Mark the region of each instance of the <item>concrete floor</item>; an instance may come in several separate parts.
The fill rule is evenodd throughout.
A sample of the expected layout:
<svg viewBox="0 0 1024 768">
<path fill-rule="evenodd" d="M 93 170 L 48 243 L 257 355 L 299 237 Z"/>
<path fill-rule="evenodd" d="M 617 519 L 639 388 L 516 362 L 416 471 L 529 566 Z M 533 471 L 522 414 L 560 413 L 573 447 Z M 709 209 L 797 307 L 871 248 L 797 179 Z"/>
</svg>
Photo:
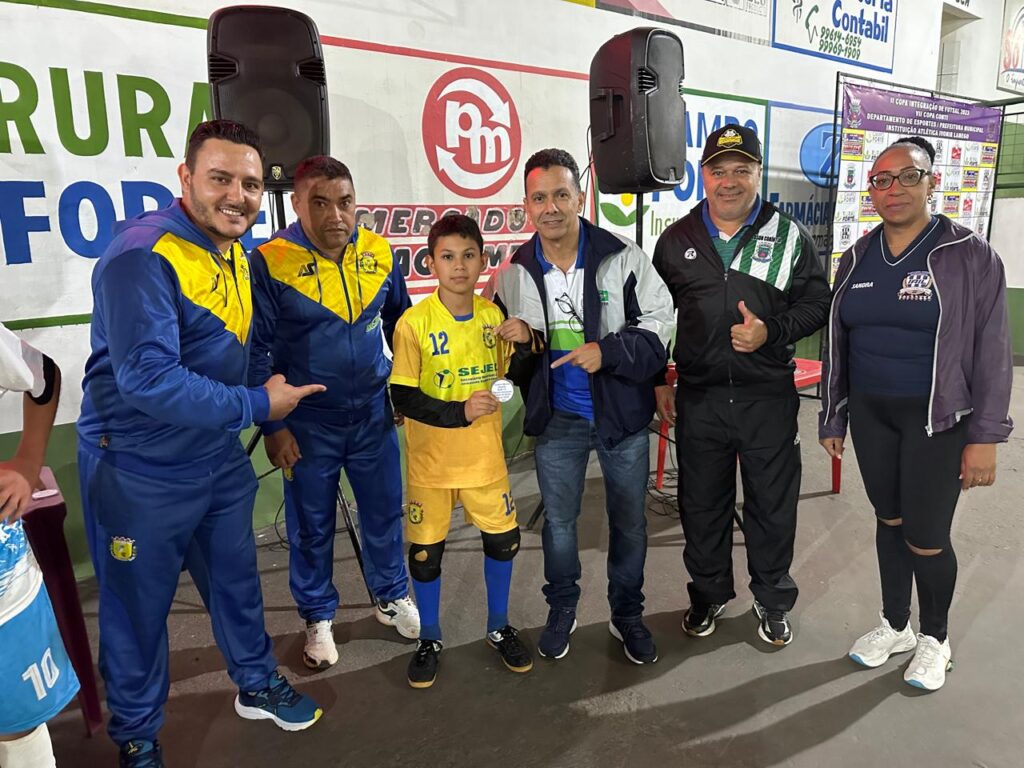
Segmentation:
<svg viewBox="0 0 1024 768">
<path fill-rule="evenodd" d="M 646 572 L 647 620 L 659 646 L 660 661 L 644 668 L 630 664 L 607 630 L 605 563 L 607 534 L 599 469 L 591 464 L 580 528 L 583 597 L 570 655 L 557 662 L 538 658 L 529 675 L 510 674 L 482 640 L 485 616 L 479 536 L 459 519 L 445 554 L 442 619 L 446 640 L 438 682 L 430 690 L 414 691 L 404 681 L 411 644 L 374 620 L 345 534 L 338 536 L 335 576 L 345 604 L 335 620 L 341 661 L 330 671 L 310 676 L 301 663 L 303 634 L 287 588 L 287 557 L 271 528 L 258 533 L 267 622 L 283 671 L 326 709 L 323 719 L 307 732 L 286 734 L 270 724 L 243 721 L 232 712 L 233 691 L 194 587 L 184 578 L 170 620 L 172 685 L 162 737 L 168 766 L 484 766 L 773 766 L 850 768 L 881 764 L 990 768 L 1024 766 L 1024 667 L 1014 662 L 1024 624 L 1019 598 L 1024 590 L 1024 523 L 1019 512 L 1024 489 L 1024 433 L 1000 448 L 998 485 L 964 495 L 953 531 L 961 571 L 950 623 L 956 668 L 942 691 L 925 696 L 902 681 L 907 655 L 874 671 L 856 666 L 844 656 L 853 639 L 876 624 L 879 599 L 871 514 L 853 457 L 848 451 L 841 495 L 830 496 L 829 461 L 814 440 L 818 402 L 804 401 L 800 415 L 805 477 L 793 574 L 802 591 L 793 615 L 796 638 L 790 646 L 776 651 L 757 638 L 746 585 L 744 553 L 738 533 L 735 560 L 738 593 L 712 637 L 689 639 L 678 627 L 687 602 L 678 520 L 648 512 L 650 543 Z M 547 614 L 541 593 L 542 561 L 539 528 L 525 532 L 513 582 L 511 618 L 534 643 Z M 116 766 L 116 750 L 104 734 L 86 740 L 78 708 L 70 708 L 50 724 L 59 766 Z M 513 484 L 523 525 L 538 497 L 530 459 L 513 466 Z M 97 647 L 95 586 L 85 583 L 82 594 L 95 648 Z M 1024 369 L 1017 369 L 1012 414 L 1024 426 Z"/>
</svg>

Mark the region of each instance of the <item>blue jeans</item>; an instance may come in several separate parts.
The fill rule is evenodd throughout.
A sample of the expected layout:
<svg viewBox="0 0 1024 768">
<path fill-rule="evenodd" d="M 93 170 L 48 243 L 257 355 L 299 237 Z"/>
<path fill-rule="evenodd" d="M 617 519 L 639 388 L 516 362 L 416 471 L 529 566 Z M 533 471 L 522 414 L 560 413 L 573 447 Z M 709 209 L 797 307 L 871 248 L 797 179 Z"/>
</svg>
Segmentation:
<svg viewBox="0 0 1024 768">
<path fill-rule="evenodd" d="M 580 594 L 578 583 L 581 573 L 577 539 L 577 528 L 590 449 L 596 448 L 604 479 L 607 512 L 609 523 L 609 541 L 607 565 L 608 595 L 612 618 L 626 620 L 639 618 L 643 611 L 643 584 L 647 542 L 645 509 L 647 480 L 649 475 L 649 438 L 646 430 L 630 436 L 611 449 L 599 443 L 593 423 L 579 416 L 556 410 L 544 431 L 537 439 L 535 454 L 538 480 L 545 509 L 545 517 L 542 535 L 546 583 L 543 592 L 551 608 L 576 608 Z"/>
</svg>

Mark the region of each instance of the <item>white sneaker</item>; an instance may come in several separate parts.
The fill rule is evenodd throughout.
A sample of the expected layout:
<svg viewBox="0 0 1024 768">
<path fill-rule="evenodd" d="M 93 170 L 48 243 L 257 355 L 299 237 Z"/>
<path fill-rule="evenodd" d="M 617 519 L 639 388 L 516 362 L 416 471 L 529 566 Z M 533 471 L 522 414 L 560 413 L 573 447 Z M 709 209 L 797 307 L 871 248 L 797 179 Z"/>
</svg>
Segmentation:
<svg viewBox="0 0 1024 768">
<path fill-rule="evenodd" d="M 879 626 L 857 639 L 847 655 L 854 661 L 866 667 L 875 668 L 885 663 L 892 654 L 906 652 L 914 649 L 917 644 L 917 640 L 908 622 L 902 631 L 895 631 L 881 613 L 881 622 Z"/>
<path fill-rule="evenodd" d="M 420 619 L 417 607 L 408 595 L 388 602 L 377 601 L 375 613 L 377 620 L 382 624 L 395 627 L 400 635 L 409 639 L 418 639 L 420 634 Z"/>
<path fill-rule="evenodd" d="M 332 622 L 328 620 L 306 623 L 306 641 L 303 653 L 303 662 L 309 669 L 324 670 L 337 663 L 339 656 L 333 636 Z"/>
<path fill-rule="evenodd" d="M 952 670 L 953 666 L 948 638 L 941 643 L 936 638 L 919 633 L 917 637 L 918 643 L 916 652 L 904 675 L 904 680 L 909 684 L 915 687 L 930 691 L 935 691 L 942 687 L 945 681 L 946 672 Z"/>
</svg>

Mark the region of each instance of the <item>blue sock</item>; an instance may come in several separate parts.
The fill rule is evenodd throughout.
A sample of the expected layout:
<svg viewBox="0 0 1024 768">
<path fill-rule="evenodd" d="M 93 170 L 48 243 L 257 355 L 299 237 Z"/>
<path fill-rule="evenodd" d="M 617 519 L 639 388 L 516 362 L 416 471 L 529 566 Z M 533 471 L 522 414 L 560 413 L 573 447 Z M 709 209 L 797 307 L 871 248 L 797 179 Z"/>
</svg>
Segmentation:
<svg viewBox="0 0 1024 768">
<path fill-rule="evenodd" d="M 508 604 L 513 561 L 499 561 L 485 555 L 484 571 L 487 594 L 488 613 L 487 626 L 488 633 L 499 630 L 509 624 L 508 617 Z"/>
<path fill-rule="evenodd" d="M 422 582 L 412 578 L 413 589 L 415 594 L 421 622 L 420 639 L 441 641 L 442 637 L 439 622 L 439 609 L 441 578 L 439 577 L 429 582 Z"/>
</svg>

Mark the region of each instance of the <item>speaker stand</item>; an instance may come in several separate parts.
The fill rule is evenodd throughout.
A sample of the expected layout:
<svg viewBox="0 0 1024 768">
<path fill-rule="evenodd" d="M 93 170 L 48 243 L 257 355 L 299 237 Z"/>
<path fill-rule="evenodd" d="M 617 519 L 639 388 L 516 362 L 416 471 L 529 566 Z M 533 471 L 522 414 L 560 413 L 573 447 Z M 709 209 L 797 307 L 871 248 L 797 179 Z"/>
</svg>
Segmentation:
<svg viewBox="0 0 1024 768">
<path fill-rule="evenodd" d="M 541 499 L 538 503 L 528 521 L 526 526 L 528 530 L 532 530 L 537 521 L 544 512 L 545 510 L 543 499 Z"/>
<path fill-rule="evenodd" d="M 286 226 L 286 215 L 284 201 L 284 190 L 274 190 L 268 193 L 272 202 L 271 219 L 272 217 L 272 234 Z"/>
<path fill-rule="evenodd" d="M 635 242 L 642 250 L 643 232 L 643 200 L 644 196 L 642 192 L 638 192 L 636 198 Z"/>
</svg>

